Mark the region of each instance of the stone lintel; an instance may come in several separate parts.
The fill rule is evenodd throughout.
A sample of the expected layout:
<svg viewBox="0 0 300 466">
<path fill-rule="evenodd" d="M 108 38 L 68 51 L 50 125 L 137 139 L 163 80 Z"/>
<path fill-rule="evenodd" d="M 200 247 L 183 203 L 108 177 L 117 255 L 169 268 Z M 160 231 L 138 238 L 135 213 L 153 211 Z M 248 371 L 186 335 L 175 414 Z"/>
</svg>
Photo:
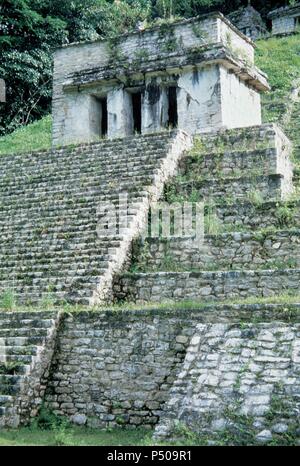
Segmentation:
<svg viewBox="0 0 300 466">
<path fill-rule="evenodd" d="M 293 6 L 287 7 L 282 7 L 272 11 L 268 14 L 268 18 L 270 19 L 274 19 L 283 16 L 292 16 L 290 17 L 299 16 L 300 14 L 300 4 L 298 4 Z"/>
<path fill-rule="evenodd" d="M 77 90 L 81 87 L 86 87 L 105 82 L 107 84 L 124 83 L 128 80 L 132 79 L 143 82 L 145 74 L 155 76 L 169 74 L 181 74 L 183 70 L 188 71 L 196 68 L 200 69 L 206 67 L 220 64 L 234 73 L 243 81 L 247 82 L 250 86 L 260 91 L 269 91 L 270 87 L 267 81 L 267 76 L 254 66 L 249 65 L 238 57 L 233 51 L 221 44 L 217 44 L 213 47 L 205 47 L 186 50 L 181 56 L 177 54 L 166 59 L 159 59 L 143 63 L 136 69 L 135 65 L 126 61 L 117 65 L 113 64 L 109 66 L 89 69 L 79 73 L 78 72 L 70 74 L 62 86 L 64 90 Z"/>
</svg>

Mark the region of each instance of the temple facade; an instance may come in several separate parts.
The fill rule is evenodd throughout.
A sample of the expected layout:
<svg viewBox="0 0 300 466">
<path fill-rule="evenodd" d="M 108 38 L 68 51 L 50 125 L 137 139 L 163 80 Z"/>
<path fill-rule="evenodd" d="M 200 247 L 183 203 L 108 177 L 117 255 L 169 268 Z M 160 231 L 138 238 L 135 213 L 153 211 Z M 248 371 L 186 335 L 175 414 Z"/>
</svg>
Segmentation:
<svg viewBox="0 0 300 466">
<path fill-rule="evenodd" d="M 292 6 L 279 8 L 270 12 L 268 16 L 272 23 L 272 34 L 275 35 L 286 34 L 290 34 L 296 32 L 299 27 L 300 29 L 300 3 Z"/>
<path fill-rule="evenodd" d="M 102 137 L 119 138 L 138 133 L 145 134 L 176 127 L 191 134 L 213 131 L 220 129 L 251 126 L 261 123 L 260 93 L 268 89 L 267 77 L 254 66 L 254 44 L 236 28 L 220 12 L 124 35 L 110 41 L 101 40 L 92 42 L 71 44 L 56 50 L 54 57 L 53 121 L 53 145 L 94 141 Z"/>
<path fill-rule="evenodd" d="M 259 12 L 256 10 L 249 4 L 246 8 L 241 8 L 235 11 L 228 15 L 228 19 L 243 33 L 248 37 L 254 41 L 264 36 L 267 32 L 266 24 L 264 22 Z"/>
</svg>

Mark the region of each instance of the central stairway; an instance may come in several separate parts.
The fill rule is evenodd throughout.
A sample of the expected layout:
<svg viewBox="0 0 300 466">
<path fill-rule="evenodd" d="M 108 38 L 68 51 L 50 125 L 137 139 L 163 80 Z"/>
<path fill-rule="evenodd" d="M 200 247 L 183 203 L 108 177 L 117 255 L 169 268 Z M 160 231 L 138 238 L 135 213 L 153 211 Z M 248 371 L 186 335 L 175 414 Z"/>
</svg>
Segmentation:
<svg viewBox="0 0 300 466">
<path fill-rule="evenodd" d="M 112 277 L 121 270 L 126 260 L 131 241 L 137 236 L 147 220 L 148 207 L 161 196 L 165 181 L 174 174 L 183 151 L 189 148 L 191 143 L 189 136 L 182 132 L 166 132 L 115 140 L 104 140 L 97 143 L 42 152 L 5 156 L 0 159 L 0 213 L 0 294 L 11 289 L 21 304 L 38 303 L 50 297 L 57 303 L 64 301 L 89 305 L 110 299 Z"/>
<path fill-rule="evenodd" d="M 164 200 L 167 204 L 204 201 L 204 216 L 205 234 L 203 243 L 199 245 L 192 237 L 155 237 L 137 240 L 133 249 L 133 261 L 131 269 L 117 278 L 114 285 L 116 299 L 120 301 L 151 302 L 190 300 L 199 301 L 221 301 L 234 299 L 257 298 L 289 294 L 298 295 L 300 279 L 299 203 L 291 199 L 293 192 L 293 171 L 290 159 L 291 143 L 277 126 L 271 124 L 204 135 L 195 140 L 193 149 L 181 162 L 181 172 L 165 189 Z"/>
</svg>

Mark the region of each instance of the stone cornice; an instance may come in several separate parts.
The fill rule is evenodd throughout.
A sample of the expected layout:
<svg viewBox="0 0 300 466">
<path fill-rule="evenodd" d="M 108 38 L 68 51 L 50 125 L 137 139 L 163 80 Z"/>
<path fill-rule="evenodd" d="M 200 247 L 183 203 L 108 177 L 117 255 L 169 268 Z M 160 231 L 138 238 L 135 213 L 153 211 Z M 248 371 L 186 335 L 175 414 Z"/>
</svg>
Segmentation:
<svg viewBox="0 0 300 466">
<path fill-rule="evenodd" d="M 230 49 L 223 44 L 219 43 L 212 46 L 206 47 L 191 48 L 183 51 L 180 55 L 176 52 L 165 57 L 156 58 L 152 60 L 148 58 L 145 62 L 141 62 L 137 65 L 133 62 L 127 60 L 115 62 L 108 66 L 91 68 L 84 71 L 72 73 L 67 78 L 63 85 L 65 90 L 76 89 L 105 81 L 110 82 L 124 82 L 128 78 L 135 76 L 143 77 L 144 73 L 151 73 L 160 74 L 181 72 L 183 69 L 202 68 L 210 65 L 221 64 L 228 69 L 238 75 L 241 80 L 246 81 L 253 87 L 261 91 L 265 91 L 270 89 L 267 80 L 267 76 L 255 67 L 248 64 L 239 58 L 235 51 Z"/>
</svg>

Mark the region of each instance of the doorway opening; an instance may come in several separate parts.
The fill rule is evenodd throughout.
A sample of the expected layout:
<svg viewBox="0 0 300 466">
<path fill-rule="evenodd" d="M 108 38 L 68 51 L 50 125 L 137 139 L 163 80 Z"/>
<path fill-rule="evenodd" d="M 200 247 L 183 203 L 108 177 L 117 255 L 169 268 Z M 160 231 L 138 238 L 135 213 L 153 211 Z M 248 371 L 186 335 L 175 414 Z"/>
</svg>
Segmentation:
<svg viewBox="0 0 300 466">
<path fill-rule="evenodd" d="M 178 126 L 178 121 L 177 100 L 177 87 L 175 86 L 171 86 L 167 88 L 168 106 L 168 127 L 175 128 Z"/>
<path fill-rule="evenodd" d="M 133 133 L 136 133 L 141 134 L 142 120 L 141 105 L 142 101 L 142 97 L 141 92 L 134 92 L 136 93 L 132 93 L 131 98 L 132 96 L 132 107 L 133 127 Z"/>
<path fill-rule="evenodd" d="M 102 137 L 107 135 L 108 127 L 108 118 L 107 101 L 107 97 L 104 97 L 99 99 L 101 107 L 101 135 Z"/>
</svg>

